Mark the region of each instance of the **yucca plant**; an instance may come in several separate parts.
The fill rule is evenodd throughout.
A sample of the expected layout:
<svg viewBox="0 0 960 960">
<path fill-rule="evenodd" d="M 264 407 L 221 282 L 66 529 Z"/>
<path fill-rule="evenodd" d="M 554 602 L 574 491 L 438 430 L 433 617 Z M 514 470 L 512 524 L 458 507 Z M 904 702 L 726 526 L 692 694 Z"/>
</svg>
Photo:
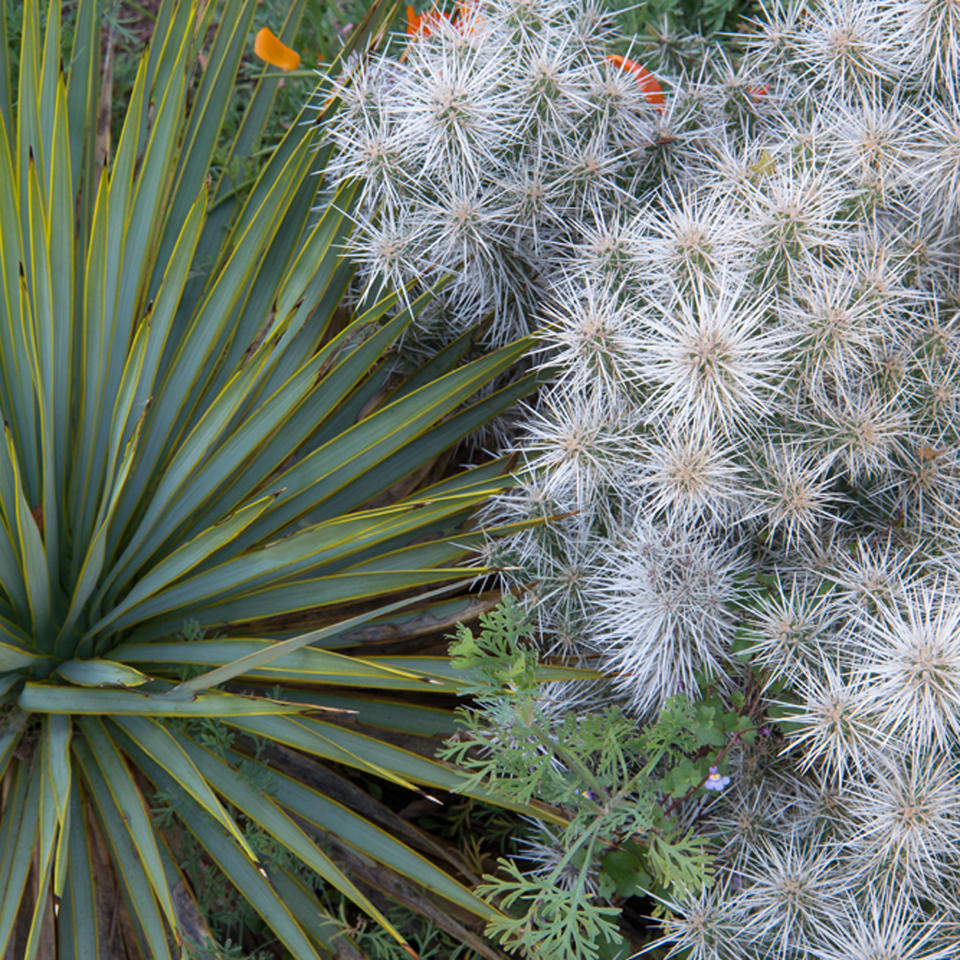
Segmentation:
<svg viewBox="0 0 960 960">
<path fill-rule="evenodd" d="M 71 9 L 72 47 L 64 50 L 60 4 L 25 0 L 19 54 L 10 56 L 0 7 L 0 401 L 5 425 L 0 451 L 0 673 L 4 714 L 0 746 L 0 956 L 180 957 L 207 936 L 174 852 L 191 833 L 211 869 L 221 869 L 289 953 L 298 958 L 351 955 L 349 942 L 296 875 L 257 856 L 247 835 L 264 835 L 404 940 L 328 852 L 334 845 L 372 881 L 402 878 L 447 899 L 440 918 L 492 915 L 467 887 L 409 846 L 414 827 L 398 837 L 340 803 L 359 789 L 316 758 L 405 785 L 457 786 L 454 769 L 396 745 L 397 733 L 428 735 L 452 729 L 447 711 L 382 699 L 389 690 L 447 694 L 456 689 L 444 659 L 348 656 L 334 650 L 405 629 L 395 613 L 420 587 L 464 578 L 458 562 L 481 535 L 468 527 L 472 509 L 505 481 L 502 461 L 452 475 L 431 469 L 454 442 L 531 388 L 526 379 L 472 403 L 470 398 L 525 351 L 524 341 L 459 366 L 472 340 L 463 338 L 402 383 L 393 376 L 389 351 L 430 293 L 390 294 L 352 320 L 337 309 L 351 273 L 338 254 L 349 229 L 354 186 L 324 192 L 321 128 L 306 111 L 244 189 L 227 174 L 255 151 L 278 80 L 264 72 L 219 172 L 211 167 L 241 56 L 248 45 L 255 0 L 160 2 L 153 38 L 139 65 L 115 151 L 98 115 L 109 98 L 109 71 L 102 71 L 98 3 L 82 0 Z M 230 749 L 208 750 L 203 728 L 233 731 Z M 150 809 L 158 794 L 177 816 L 162 828 Z M 305 5 L 297 1 L 280 35 L 290 42 Z M 454 603 L 415 615 L 442 626 Z M 262 762 L 254 779 L 241 772 L 250 752 Z M 371 800 L 364 811 L 384 823 L 390 817 Z M 374 7 L 366 34 L 390 13 Z M 402 591 L 407 598 L 385 605 L 377 597 Z"/>
</svg>

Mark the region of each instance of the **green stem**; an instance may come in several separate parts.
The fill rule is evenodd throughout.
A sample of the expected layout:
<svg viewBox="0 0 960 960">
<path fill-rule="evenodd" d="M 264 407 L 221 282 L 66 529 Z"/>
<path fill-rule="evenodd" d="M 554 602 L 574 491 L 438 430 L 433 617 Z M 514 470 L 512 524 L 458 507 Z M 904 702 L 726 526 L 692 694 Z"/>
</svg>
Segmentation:
<svg viewBox="0 0 960 960">
<path fill-rule="evenodd" d="M 528 730 L 545 746 L 550 749 L 566 763 L 568 767 L 576 771 L 597 796 L 608 797 L 607 789 L 575 754 L 544 731 L 536 722 L 529 707 L 525 705 L 523 712 L 523 718 Z"/>
</svg>

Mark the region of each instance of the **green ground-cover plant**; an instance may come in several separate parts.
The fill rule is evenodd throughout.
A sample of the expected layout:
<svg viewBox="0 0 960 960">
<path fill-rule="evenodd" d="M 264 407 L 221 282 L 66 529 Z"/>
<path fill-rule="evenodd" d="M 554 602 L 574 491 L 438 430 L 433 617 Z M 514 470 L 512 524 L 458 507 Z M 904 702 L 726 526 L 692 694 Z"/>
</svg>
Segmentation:
<svg viewBox="0 0 960 960">
<path fill-rule="evenodd" d="M 0 41 L 0 411 L 0 684 L 4 713 L 0 744 L 0 953 L 22 957 L 173 957 L 210 939 L 177 855 L 190 836 L 208 871 L 219 871 L 259 915 L 276 946 L 299 959 L 337 954 L 339 928 L 289 869 L 258 854 L 264 836 L 404 940 L 336 859 L 348 856 L 383 883 L 418 885 L 464 915 L 489 920 L 498 914 L 457 879 L 412 848 L 421 840 L 391 832 L 336 798 L 352 786 L 323 760 L 407 787 L 454 788 L 463 777 L 396 741 L 452 730 L 452 713 L 424 705 L 432 695 L 455 691 L 453 667 L 442 657 L 347 656 L 336 650 L 415 628 L 418 615 L 442 624 L 457 600 L 397 613 L 376 598 L 462 578 L 457 562 L 479 537 L 468 528 L 472 510 L 505 481 L 503 461 L 452 474 L 432 469 L 448 446 L 532 387 L 527 379 L 474 402 L 473 395 L 528 348 L 524 341 L 458 366 L 473 337 L 467 336 L 405 380 L 393 376 L 389 350 L 430 294 L 398 310 L 392 293 L 355 319 L 337 308 L 352 272 L 339 255 L 355 190 L 345 185 L 330 197 L 317 173 L 325 161 L 316 123 L 294 123 L 244 192 L 211 169 L 240 59 L 250 43 L 255 0 L 160 3 L 114 149 L 97 119 L 102 92 L 100 4 L 79 1 L 65 44 L 59 2 L 23 4 L 17 57 Z M 224 155 L 249 156 L 267 120 L 273 89 L 262 81 Z M 391 12 L 375 7 L 360 36 Z M 259 780 L 243 776 L 253 755 Z"/>
<path fill-rule="evenodd" d="M 656 721 L 642 725 L 617 707 L 580 690 L 580 708 L 562 709 L 577 701 L 578 691 L 543 690 L 529 618 L 509 595 L 498 609 L 481 616 L 479 632 L 460 624 L 450 648 L 454 666 L 466 671 L 462 690 L 473 698 L 460 712 L 461 729 L 439 754 L 472 772 L 467 784 L 488 787 L 494 795 L 520 804 L 539 798 L 566 811 L 570 822 L 562 829 L 540 822 L 513 858 L 499 858 L 497 873 L 486 876 L 477 891 L 506 911 L 489 922 L 488 933 L 523 956 L 543 960 L 626 958 L 637 944 L 619 922 L 623 904 L 630 898 L 696 895 L 711 884 L 710 856 L 705 838 L 694 833 L 681 815 L 683 805 L 729 784 L 724 773 L 727 753 L 734 744 L 753 743 L 756 733 L 753 711 L 744 698 L 734 710 L 704 686 L 695 699 L 682 694 L 669 699 Z"/>
</svg>

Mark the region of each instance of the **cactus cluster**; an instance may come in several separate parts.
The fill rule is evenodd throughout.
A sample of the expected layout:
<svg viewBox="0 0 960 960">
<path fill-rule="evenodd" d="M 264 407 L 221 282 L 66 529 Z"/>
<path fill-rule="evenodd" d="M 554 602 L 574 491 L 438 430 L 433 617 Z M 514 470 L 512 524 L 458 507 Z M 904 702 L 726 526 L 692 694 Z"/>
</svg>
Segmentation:
<svg viewBox="0 0 960 960">
<path fill-rule="evenodd" d="M 586 2 L 495 0 L 417 25 L 399 58 L 384 55 L 365 65 L 329 129 L 339 146 L 338 174 L 367 177 L 356 252 L 369 286 L 454 275 L 424 341 L 492 314 L 488 337 L 500 341 L 537 327 L 548 384 L 516 425 L 510 442 L 528 469 L 521 485 L 495 499 L 489 518 L 546 520 L 498 547 L 507 583 L 533 587 L 543 649 L 604 667 L 621 702 L 644 719 L 703 674 L 721 692 L 754 684 L 778 724 L 754 746 L 730 753 L 732 784 L 697 814 L 716 840 L 722 867 L 713 889 L 671 905 L 661 947 L 688 958 L 935 958 L 956 956 L 960 939 L 960 446 L 960 8 L 954 0 L 770 0 L 763 14 L 722 47 L 692 38 L 640 44 L 615 57 L 616 30 Z"/>
</svg>

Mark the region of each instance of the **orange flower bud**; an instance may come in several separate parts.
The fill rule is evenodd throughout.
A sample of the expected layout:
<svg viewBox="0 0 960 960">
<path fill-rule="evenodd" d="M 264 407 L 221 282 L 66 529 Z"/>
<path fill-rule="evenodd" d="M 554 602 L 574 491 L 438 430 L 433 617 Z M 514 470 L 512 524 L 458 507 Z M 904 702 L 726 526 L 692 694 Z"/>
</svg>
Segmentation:
<svg viewBox="0 0 960 960">
<path fill-rule="evenodd" d="M 254 49 L 256 55 L 267 63 L 280 69 L 287 71 L 296 70 L 300 64 L 300 57 L 298 53 L 287 46 L 275 36 L 269 28 L 264 27 L 256 34 Z"/>
</svg>

